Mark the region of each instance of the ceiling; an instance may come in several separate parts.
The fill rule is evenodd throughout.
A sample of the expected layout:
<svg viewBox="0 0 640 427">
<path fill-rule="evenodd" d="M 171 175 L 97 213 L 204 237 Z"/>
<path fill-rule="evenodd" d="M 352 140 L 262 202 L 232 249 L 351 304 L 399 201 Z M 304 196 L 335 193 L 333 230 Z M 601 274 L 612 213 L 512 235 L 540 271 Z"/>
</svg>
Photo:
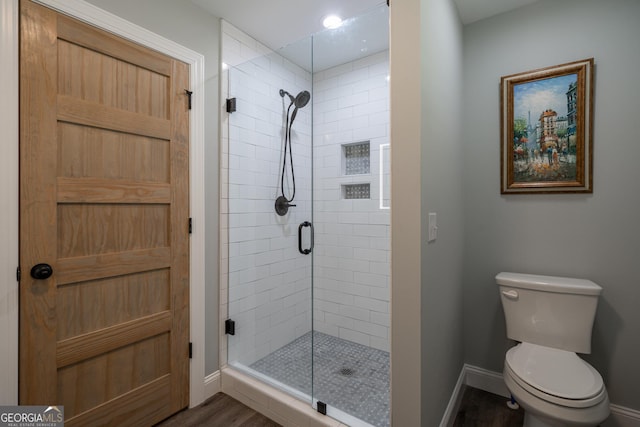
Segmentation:
<svg viewBox="0 0 640 427">
<path fill-rule="evenodd" d="M 192 2 L 200 6 L 214 15 L 224 19 L 272 49 L 276 50 L 284 46 L 302 39 L 323 29 L 322 21 L 325 16 L 332 14 L 340 15 L 343 19 L 359 15 L 365 11 L 386 2 L 386 0 L 251 0 L 192 0 Z"/>
<path fill-rule="evenodd" d="M 378 53 L 389 49 L 389 11 L 385 3 L 365 12 L 356 17 L 344 20 L 342 25 L 335 29 L 324 29 L 313 34 L 313 49 L 311 49 L 311 38 L 307 37 L 297 42 L 288 45 L 278 50 L 279 54 L 310 72 L 317 72 Z"/>
<path fill-rule="evenodd" d="M 308 69 L 308 60 L 304 58 L 309 46 L 308 42 L 300 41 L 313 34 L 323 31 L 322 20 L 326 15 L 335 14 L 345 19 L 363 15 L 370 16 L 365 20 L 361 19 L 351 21 L 349 32 L 342 30 L 325 31 L 316 38 L 327 45 L 323 48 L 319 48 L 314 39 L 314 70 L 322 69 L 372 54 L 388 47 L 388 37 L 381 38 L 379 28 L 385 24 L 380 13 L 370 13 L 385 4 L 387 0 L 194 0 L 190 0 L 215 16 L 222 18 L 272 49 L 277 50 L 288 45 L 286 56 L 297 57 L 296 63 Z M 463 24 L 467 24 L 518 8 L 539 0 L 452 0 L 456 6 Z"/>
</svg>

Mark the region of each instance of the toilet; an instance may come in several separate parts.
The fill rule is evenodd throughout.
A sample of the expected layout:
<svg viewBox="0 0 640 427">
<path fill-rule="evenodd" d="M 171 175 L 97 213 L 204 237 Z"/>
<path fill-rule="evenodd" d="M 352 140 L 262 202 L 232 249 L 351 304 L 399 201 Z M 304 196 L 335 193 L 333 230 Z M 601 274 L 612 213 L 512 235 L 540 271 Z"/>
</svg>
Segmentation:
<svg viewBox="0 0 640 427">
<path fill-rule="evenodd" d="M 599 372 L 575 353 L 591 353 L 591 334 L 601 287 L 589 280 L 503 272 L 496 276 L 505 317 L 508 338 L 520 342 L 506 352 L 504 367 L 504 381 L 511 394 L 525 412 L 524 427 L 570 427 L 577 426 L 590 427 L 597 426 L 608 417 L 610 411 L 608 395 L 601 376 Z"/>
</svg>

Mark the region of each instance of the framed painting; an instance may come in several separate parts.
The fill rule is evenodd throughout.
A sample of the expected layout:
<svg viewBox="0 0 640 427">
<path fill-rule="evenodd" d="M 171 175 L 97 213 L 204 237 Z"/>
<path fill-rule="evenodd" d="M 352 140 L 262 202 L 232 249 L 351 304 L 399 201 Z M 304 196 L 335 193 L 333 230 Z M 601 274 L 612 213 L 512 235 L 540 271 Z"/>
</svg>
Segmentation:
<svg viewBox="0 0 640 427">
<path fill-rule="evenodd" d="M 592 136 L 594 59 L 583 60 L 502 77 L 500 85 L 501 99 L 501 193 L 593 193 L 592 167 L 593 163 L 593 141 Z"/>
</svg>

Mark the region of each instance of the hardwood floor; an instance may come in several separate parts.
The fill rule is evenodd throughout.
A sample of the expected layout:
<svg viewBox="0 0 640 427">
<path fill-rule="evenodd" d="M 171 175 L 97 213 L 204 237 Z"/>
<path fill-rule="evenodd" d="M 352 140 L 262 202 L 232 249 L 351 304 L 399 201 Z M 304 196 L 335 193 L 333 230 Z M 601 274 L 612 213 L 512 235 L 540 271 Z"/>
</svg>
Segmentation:
<svg viewBox="0 0 640 427">
<path fill-rule="evenodd" d="M 185 410 L 158 424 L 157 427 L 190 427 L 194 426 L 219 427 L 279 427 L 280 425 L 229 396 L 222 393 L 218 393 L 199 406 L 191 409 Z"/>
<path fill-rule="evenodd" d="M 198 407 L 183 411 L 157 425 L 157 427 L 190 427 L 194 426 L 217 427 L 276 427 L 280 425 L 225 394 L 218 393 Z M 522 409 L 512 410 L 506 406 L 506 398 L 470 387 L 465 387 L 462 401 L 453 426 L 458 427 L 520 427 L 523 423 L 524 413 Z"/>
<path fill-rule="evenodd" d="M 463 398 L 454 423 L 454 427 L 522 427 L 524 419 L 524 412 L 522 408 L 515 410 L 508 408 L 506 404 L 507 398 L 499 396 L 474 388 L 465 386 Z"/>
</svg>

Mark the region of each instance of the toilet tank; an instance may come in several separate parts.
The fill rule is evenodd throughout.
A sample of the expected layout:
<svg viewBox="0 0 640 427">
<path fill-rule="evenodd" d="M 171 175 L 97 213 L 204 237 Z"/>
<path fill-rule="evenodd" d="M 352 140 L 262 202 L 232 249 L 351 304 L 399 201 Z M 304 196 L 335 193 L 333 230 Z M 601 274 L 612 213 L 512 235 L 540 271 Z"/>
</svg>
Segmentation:
<svg viewBox="0 0 640 427">
<path fill-rule="evenodd" d="M 598 301 L 602 288 L 590 280 L 503 272 L 496 276 L 505 317 L 508 338 L 519 341 L 580 353 L 590 353 L 592 329 Z"/>
</svg>

